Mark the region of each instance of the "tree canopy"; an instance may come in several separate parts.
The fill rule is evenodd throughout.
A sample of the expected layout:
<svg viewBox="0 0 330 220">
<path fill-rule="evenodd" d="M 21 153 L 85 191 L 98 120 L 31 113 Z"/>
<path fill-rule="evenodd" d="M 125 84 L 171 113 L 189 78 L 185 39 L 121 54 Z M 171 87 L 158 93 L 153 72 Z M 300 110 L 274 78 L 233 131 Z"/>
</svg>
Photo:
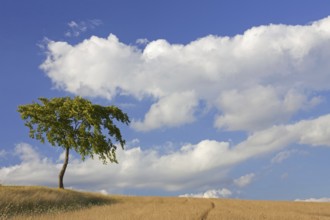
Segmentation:
<svg viewBox="0 0 330 220">
<path fill-rule="evenodd" d="M 116 143 L 119 143 L 123 149 L 125 141 L 122 137 L 120 129 L 114 124 L 114 120 L 128 125 L 130 122 L 129 117 L 116 106 L 103 106 L 95 104 L 88 100 L 80 97 L 71 98 L 69 97 L 62 97 L 49 99 L 45 98 L 39 98 L 40 103 L 33 102 L 32 104 L 22 105 L 18 107 L 18 111 L 21 115 L 22 119 L 25 120 L 25 124 L 29 129 L 30 137 L 38 140 L 44 143 L 46 139 L 52 146 L 58 146 L 64 148 L 68 157 L 70 148 L 74 150 L 81 155 L 82 161 L 88 156 L 93 158 L 95 154 L 106 164 L 108 161 L 117 163 L 116 152 Z M 63 170 L 63 177 L 66 167 L 68 158 L 65 160 Z"/>
</svg>

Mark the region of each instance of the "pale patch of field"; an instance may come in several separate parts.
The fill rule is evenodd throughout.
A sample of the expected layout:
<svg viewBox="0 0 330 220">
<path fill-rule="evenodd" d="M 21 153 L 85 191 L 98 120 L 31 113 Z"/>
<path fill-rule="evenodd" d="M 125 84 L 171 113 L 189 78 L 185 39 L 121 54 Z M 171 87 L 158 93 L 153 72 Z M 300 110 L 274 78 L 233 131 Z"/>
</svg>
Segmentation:
<svg viewBox="0 0 330 220">
<path fill-rule="evenodd" d="M 330 220 L 330 203 L 285 202 L 263 201 L 249 201 L 230 199 L 207 199 L 187 198 L 165 197 L 141 197 L 119 196 L 106 196 L 94 194 L 63 190 L 52 189 L 52 191 L 62 194 L 63 192 L 74 193 L 68 197 L 74 197 L 78 198 L 79 194 L 83 194 L 85 199 L 89 197 L 91 199 L 96 197 L 102 200 L 105 198 L 108 203 L 97 203 L 85 206 L 81 205 L 82 203 L 76 200 L 72 200 L 68 203 L 67 201 L 63 201 L 64 197 L 57 197 L 56 203 L 70 205 L 75 207 L 74 203 L 80 204 L 78 208 L 66 209 L 57 209 L 57 211 L 35 212 L 33 210 L 28 212 L 21 212 L 22 216 L 17 215 L 13 216 L 13 220 L 37 219 L 68 220 L 74 219 L 85 220 L 90 219 L 139 220 L 170 220 L 174 219 L 191 220 L 223 220 L 261 220 L 265 219 L 274 220 Z M 12 202 L 24 200 L 27 202 L 32 199 L 37 204 L 36 207 L 40 206 L 40 196 L 45 196 L 39 192 L 39 197 L 28 192 L 24 195 L 22 194 L 18 195 L 12 192 Z M 0 196 L 0 204 L 4 201 Z M 53 198 L 54 195 L 46 197 Z M 0 214 L 2 210 L 0 205 Z M 98 206 L 93 205 L 98 204 Z"/>
<path fill-rule="evenodd" d="M 298 202 L 260 201 L 250 201 L 238 200 L 224 199 L 216 200 L 212 200 L 215 204 L 215 208 L 210 212 L 207 219 L 227 219 L 250 220 L 261 220 L 265 219 L 270 220 L 330 220 L 330 203 L 320 203 Z"/>
</svg>

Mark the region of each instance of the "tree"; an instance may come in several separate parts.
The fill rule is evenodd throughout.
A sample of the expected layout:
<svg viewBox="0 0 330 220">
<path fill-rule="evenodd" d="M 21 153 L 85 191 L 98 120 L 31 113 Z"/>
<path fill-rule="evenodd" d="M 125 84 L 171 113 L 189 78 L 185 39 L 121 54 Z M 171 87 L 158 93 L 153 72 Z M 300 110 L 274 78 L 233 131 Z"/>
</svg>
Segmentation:
<svg viewBox="0 0 330 220">
<path fill-rule="evenodd" d="M 89 155 L 92 159 L 96 154 L 105 165 L 108 161 L 118 163 L 116 156 L 116 150 L 117 148 L 115 144 L 117 142 L 124 148 L 125 141 L 122 137 L 120 129 L 114 123 L 113 119 L 127 125 L 130 123 L 129 117 L 115 106 L 104 106 L 93 104 L 90 101 L 80 97 L 72 98 L 68 97 L 46 99 L 48 98 L 39 98 L 40 103 L 35 103 L 19 106 L 18 111 L 29 130 L 30 137 L 45 143 L 45 138 L 52 146 L 61 147 L 65 150 L 65 157 L 63 165 L 59 175 L 59 188 L 64 189 L 63 179 L 69 160 L 69 152 L 71 148 L 81 155 L 82 161 Z M 115 138 L 115 142 L 110 139 Z"/>
</svg>

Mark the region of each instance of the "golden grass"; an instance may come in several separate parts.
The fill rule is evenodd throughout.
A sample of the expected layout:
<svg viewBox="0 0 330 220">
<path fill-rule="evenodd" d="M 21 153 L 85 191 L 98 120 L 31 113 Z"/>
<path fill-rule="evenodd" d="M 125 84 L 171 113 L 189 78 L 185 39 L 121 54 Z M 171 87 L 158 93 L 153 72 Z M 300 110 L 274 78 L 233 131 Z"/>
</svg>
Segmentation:
<svg viewBox="0 0 330 220">
<path fill-rule="evenodd" d="M 52 188 L 32 186 L 0 186 L 0 219 L 6 219 L 18 215 L 33 216 L 44 213 L 58 213 L 60 212 L 76 210 L 97 205 L 109 204 L 115 202 L 112 198 L 94 193 L 79 192 L 71 190 L 63 190 Z"/>
<path fill-rule="evenodd" d="M 215 204 L 215 208 L 208 214 L 208 219 L 228 219 L 251 220 L 260 220 L 264 219 L 271 220 L 330 220 L 330 203 L 318 203 L 302 202 L 258 201 L 251 201 L 223 199 L 224 200 L 212 200 Z"/>
<path fill-rule="evenodd" d="M 33 206 L 27 205 L 31 210 L 25 209 L 19 212 L 22 216 L 18 215 L 12 216 L 12 219 L 51 219 L 66 220 L 77 219 L 81 220 L 94 219 L 105 219 L 128 220 L 132 219 L 155 220 L 170 220 L 174 219 L 191 220 L 200 220 L 205 219 L 212 220 L 261 220 L 265 219 L 274 220 L 330 220 L 330 203 L 285 202 L 265 201 L 249 201 L 230 199 L 207 199 L 164 197 L 141 197 L 119 196 L 106 196 L 88 193 L 84 193 L 67 190 L 61 190 L 37 187 L 21 187 L 25 190 L 24 194 L 17 189 L 9 190 L 10 199 L 12 204 L 21 203 L 36 204 Z M 45 197 L 47 202 L 52 199 L 53 205 L 60 207 L 55 211 L 34 211 L 33 208 L 41 206 L 41 201 L 45 201 Z M 12 187 L 5 187 L 1 190 L 0 186 L 0 203 L 4 202 L 7 199 L 2 197 L 3 192 Z M 94 199 L 96 198 L 101 199 L 103 206 L 93 206 L 93 204 L 101 204 L 97 202 L 92 203 L 89 199 Z M 63 208 L 63 202 L 68 206 L 74 207 L 69 209 Z M 49 192 L 46 197 L 42 191 Z M 42 207 L 54 208 L 48 205 Z M 0 211 L 1 213 L 3 208 L 1 204 Z M 11 208 L 18 207 L 18 204 Z M 85 203 L 80 201 L 85 199 Z M 29 192 L 35 190 L 38 192 Z M 43 199 L 39 199 L 42 195 Z"/>
<path fill-rule="evenodd" d="M 131 219 L 144 220 L 170 220 L 177 219 L 184 220 L 201 219 L 204 214 L 204 212 L 210 208 L 210 204 L 200 199 L 175 198 L 153 197 L 133 197 L 115 196 L 118 202 L 112 205 L 95 207 L 90 208 L 83 211 L 81 210 L 61 214 L 49 215 L 42 215 L 32 219 L 43 219 L 65 220 L 76 219 L 82 220 L 93 219 L 98 219 L 102 220 L 104 219 L 127 220 Z M 19 220 L 24 218 L 15 218 Z"/>
</svg>

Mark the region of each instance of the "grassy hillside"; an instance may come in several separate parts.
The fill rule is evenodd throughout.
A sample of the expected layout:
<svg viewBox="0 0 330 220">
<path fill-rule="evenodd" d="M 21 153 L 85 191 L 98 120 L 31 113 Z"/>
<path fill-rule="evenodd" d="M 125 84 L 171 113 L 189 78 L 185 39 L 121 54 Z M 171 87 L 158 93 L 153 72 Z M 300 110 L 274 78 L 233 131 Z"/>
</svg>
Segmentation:
<svg viewBox="0 0 330 220">
<path fill-rule="evenodd" d="M 114 203 L 115 201 L 109 197 L 98 194 L 80 192 L 69 190 L 61 190 L 53 188 L 30 186 L 0 186 L 0 219 L 5 219 L 17 215 L 35 215 L 45 213 L 55 213 L 76 210 L 97 205 L 101 205 Z"/>
<path fill-rule="evenodd" d="M 66 220 L 77 219 L 81 220 L 94 219 L 104 219 L 127 220 L 133 219 L 154 220 L 170 220 L 174 219 L 187 220 L 203 220 L 208 219 L 219 220 L 223 219 L 246 220 L 260 220 L 264 219 L 279 220 L 308 220 L 312 219 L 319 220 L 330 220 L 330 203 L 283 202 L 265 201 L 249 201 L 229 199 L 204 199 L 165 197 L 140 197 L 118 196 L 106 196 L 90 193 L 84 193 L 68 190 L 60 190 L 41 187 L 7 187 L 0 187 L 0 213 L 6 213 L 1 217 L 5 219 L 9 216 L 14 217 L 11 219 L 51 219 Z"/>
</svg>

